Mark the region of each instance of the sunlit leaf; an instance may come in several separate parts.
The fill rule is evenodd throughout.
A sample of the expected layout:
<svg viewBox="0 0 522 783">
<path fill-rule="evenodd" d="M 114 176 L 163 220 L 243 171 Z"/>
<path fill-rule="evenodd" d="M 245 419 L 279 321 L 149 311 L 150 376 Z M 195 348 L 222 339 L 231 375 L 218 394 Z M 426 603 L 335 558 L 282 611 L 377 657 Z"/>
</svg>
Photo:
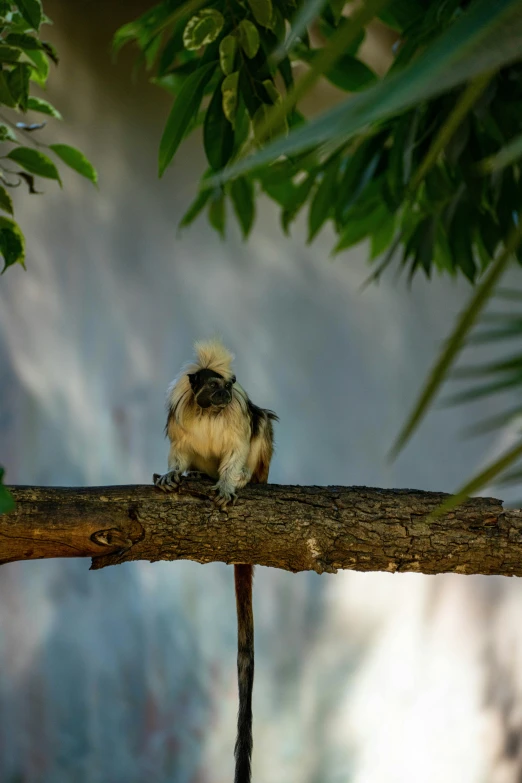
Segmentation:
<svg viewBox="0 0 522 783">
<path fill-rule="evenodd" d="M 214 185 L 256 168 L 285 154 L 294 155 L 313 146 L 340 138 L 348 138 L 360 130 L 476 77 L 519 59 L 522 33 L 522 7 L 519 0 L 475 0 L 461 17 L 409 65 L 379 81 L 376 85 L 352 97 L 347 101 L 313 119 L 304 127 L 293 130 L 286 138 L 277 140 L 260 151 L 232 165 L 208 183 Z M 303 89 L 309 87 L 306 81 L 303 87 L 295 90 L 291 102 L 303 94 Z M 322 61 L 323 72 L 334 63 Z M 333 61 L 342 54 L 342 50 L 333 52 Z"/>
<path fill-rule="evenodd" d="M 24 266 L 25 254 L 25 242 L 24 237 L 17 223 L 11 219 L 0 216 L 0 253 L 3 257 L 5 263 L 3 273 L 11 265 L 18 263 Z"/>
<path fill-rule="evenodd" d="M 272 0 L 247 0 L 248 4 L 257 23 L 262 26 L 266 27 L 270 27 L 273 13 L 272 4 Z"/>
<path fill-rule="evenodd" d="M 237 51 L 238 40 L 236 36 L 232 35 L 227 35 L 221 40 L 219 47 L 220 66 L 225 76 L 231 75 L 234 70 L 234 64 Z"/>
<path fill-rule="evenodd" d="M 255 25 L 247 19 L 243 19 L 238 26 L 238 39 L 240 45 L 247 57 L 251 59 L 255 57 L 259 49 L 260 43 L 259 33 Z"/>
<path fill-rule="evenodd" d="M 78 173 L 85 177 L 95 184 L 97 183 L 97 172 L 90 162 L 82 152 L 75 148 L 65 144 L 52 144 L 48 146 L 63 162 Z"/>
<path fill-rule="evenodd" d="M 12 198 L 4 187 L 0 185 L 0 208 L 5 211 L 12 215 L 13 215 L 13 205 Z"/>
<path fill-rule="evenodd" d="M 39 112 L 61 120 L 62 116 L 58 110 L 50 103 L 44 99 L 39 98 L 34 96 L 29 96 L 26 109 Z"/>
<path fill-rule="evenodd" d="M 183 34 L 183 43 L 186 50 L 197 50 L 206 45 L 213 42 L 219 36 L 224 24 L 224 17 L 217 9 L 207 8 L 201 10 L 188 21 Z"/>
<path fill-rule="evenodd" d="M 12 128 L 11 128 L 5 124 L 0 124 L 0 142 L 8 141 L 17 143 L 17 138 L 15 133 Z"/>
<path fill-rule="evenodd" d="M 238 104 L 238 84 L 239 74 L 237 71 L 226 76 L 221 85 L 221 92 L 222 110 L 229 123 L 233 126 L 235 122 L 236 112 Z"/>
<path fill-rule="evenodd" d="M 17 163 L 23 168 L 33 174 L 47 178 L 57 180 L 61 185 L 61 182 L 57 168 L 50 158 L 37 150 L 29 147 L 17 147 L 9 152 L 5 157 Z"/>
</svg>

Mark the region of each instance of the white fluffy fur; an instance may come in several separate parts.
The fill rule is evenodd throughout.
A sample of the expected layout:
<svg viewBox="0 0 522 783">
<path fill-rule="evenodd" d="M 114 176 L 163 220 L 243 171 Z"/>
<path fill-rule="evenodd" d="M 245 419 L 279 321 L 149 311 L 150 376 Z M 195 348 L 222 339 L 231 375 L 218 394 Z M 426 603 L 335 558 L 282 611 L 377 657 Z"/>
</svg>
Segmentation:
<svg viewBox="0 0 522 783">
<path fill-rule="evenodd" d="M 248 483 L 256 471 L 266 480 L 272 452 L 272 430 L 269 418 L 265 415 L 260 425 L 259 433 L 252 439 L 248 395 L 238 383 L 234 382 L 231 402 L 222 410 L 210 411 L 202 409 L 195 403 L 188 375 L 203 369 L 214 370 L 228 380 L 234 376 L 231 367 L 233 356 L 218 339 L 195 343 L 196 360 L 186 365 L 167 391 L 167 404 L 168 412 L 167 433 L 171 443 L 168 462 L 170 475 L 176 477 L 188 470 L 198 470 L 218 480 L 217 488 L 225 499 L 230 498 L 236 490 Z M 170 484 L 169 473 L 160 478 L 160 485 Z"/>
<path fill-rule="evenodd" d="M 189 400 L 191 389 L 188 374 L 193 374 L 202 369 L 210 369 L 221 374 L 227 380 L 233 376 L 231 365 L 234 358 L 233 354 L 223 345 L 219 339 L 215 338 L 210 340 L 198 341 L 194 344 L 196 359 L 185 365 L 179 374 L 172 382 L 167 391 L 166 405 L 168 410 L 176 410 L 176 420 L 180 423 L 183 415 L 184 403 Z M 245 393 L 240 388 L 240 392 Z"/>
</svg>

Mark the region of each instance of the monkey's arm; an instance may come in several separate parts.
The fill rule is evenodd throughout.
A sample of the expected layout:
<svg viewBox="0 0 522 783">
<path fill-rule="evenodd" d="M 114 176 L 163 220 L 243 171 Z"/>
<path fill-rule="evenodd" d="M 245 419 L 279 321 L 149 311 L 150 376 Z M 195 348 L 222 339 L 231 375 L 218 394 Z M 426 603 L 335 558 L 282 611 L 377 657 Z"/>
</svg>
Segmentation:
<svg viewBox="0 0 522 783">
<path fill-rule="evenodd" d="M 243 444 L 240 447 L 225 454 L 222 459 L 219 466 L 219 479 L 215 486 L 216 494 L 215 500 L 216 504 L 223 507 L 236 500 L 236 490 L 246 485 L 250 479 L 251 473 L 247 465 L 248 454 L 249 452 L 248 447 Z"/>
<path fill-rule="evenodd" d="M 164 491 L 172 491 L 177 488 L 181 481 L 181 475 L 190 467 L 190 461 L 187 453 L 180 449 L 178 445 L 175 441 L 171 441 L 168 462 L 169 471 L 162 475 L 154 474 L 153 480 L 155 485 L 159 487 Z"/>
</svg>

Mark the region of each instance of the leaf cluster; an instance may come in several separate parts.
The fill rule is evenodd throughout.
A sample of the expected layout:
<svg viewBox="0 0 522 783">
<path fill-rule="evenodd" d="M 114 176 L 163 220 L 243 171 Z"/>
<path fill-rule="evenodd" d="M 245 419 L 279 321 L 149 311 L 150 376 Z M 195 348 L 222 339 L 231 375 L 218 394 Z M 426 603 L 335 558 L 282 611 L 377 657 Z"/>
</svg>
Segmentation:
<svg viewBox="0 0 522 783">
<path fill-rule="evenodd" d="M 209 168 L 202 179 L 202 189 L 180 224 L 189 225 L 206 206 L 211 224 L 221 235 L 225 229 L 225 202 L 230 200 L 246 237 L 254 222 L 256 197 L 262 192 L 278 204 L 285 233 L 301 210 L 308 209 L 308 242 L 329 222 L 337 235 L 335 254 L 368 239 L 371 259 L 382 258 L 375 277 L 396 257 L 411 279 L 417 270 L 462 274 L 473 282 L 491 262 L 522 204 L 522 183 L 519 159 L 522 154 L 522 11 L 515 1 L 494 3 L 484 0 L 396 0 L 373 4 L 376 11 L 359 24 L 352 3 L 335 0 L 217 0 L 196 9 L 193 0 L 185 5 L 164 1 L 116 34 L 115 48 L 131 40 L 137 44 L 153 81 L 176 96 L 160 143 L 159 168 L 162 175 L 185 137 L 201 124 Z M 295 66 L 306 66 L 308 83 L 321 75 L 350 97 L 333 110 L 308 123 L 296 107 Z M 388 73 L 381 80 L 358 56 L 369 22 L 375 16 L 397 33 L 395 56 Z M 263 152 L 244 158 L 243 151 L 264 143 Z M 468 88 L 467 80 L 481 77 Z"/>
<path fill-rule="evenodd" d="M 4 259 L 4 270 L 16 263 L 25 264 L 25 241 L 22 231 L 13 218 L 14 208 L 11 190 L 24 184 L 30 194 L 38 194 L 35 176 L 57 181 L 61 185 L 59 170 L 49 153 L 96 184 L 97 174 L 92 165 L 80 151 L 66 144 L 44 144 L 37 140 L 37 132 L 46 126 L 46 121 L 34 122 L 21 121 L 16 117 L 32 111 L 56 119 L 61 119 L 60 113 L 49 101 L 31 94 L 32 85 L 45 88 L 51 63 L 58 64 L 58 55 L 53 45 L 40 37 L 40 26 L 52 23 L 44 14 L 40 0 L 0 0 L 0 110 L 8 113 L 0 115 L 0 211 L 6 214 L 0 214 L 0 252 Z"/>
</svg>

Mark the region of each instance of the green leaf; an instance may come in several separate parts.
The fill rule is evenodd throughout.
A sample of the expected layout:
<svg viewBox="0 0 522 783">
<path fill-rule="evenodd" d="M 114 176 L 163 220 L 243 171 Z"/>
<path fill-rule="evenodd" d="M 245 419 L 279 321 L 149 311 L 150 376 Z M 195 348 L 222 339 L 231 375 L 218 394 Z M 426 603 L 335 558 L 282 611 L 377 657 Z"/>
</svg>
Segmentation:
<svg viewBox="0 0 522 783">
<path fill-rule="evenodd" d="M 522 226 L 518 226 L 511 234 L 505 244 L 504 250 L 493 263 L 484 279 L 476 289 L 468 305 L 461 313 L 453 330 L 426 381 L 412 412 L 408 418 L 392 448 L 390 456 L 395 457 L 402 449 L 417 427 L 447 375 L 450 368 L 460 351 L 468 334 L 492 293 L 495 287 L 510 261 L 522 238 Z"/>
<path fill-rule="evenodd" d="M 41 87 L 45 88 L 49 72 L 49 61 L 46 55 L 41 50 L 33 50 L 27 52 L 28 57 L 32 60 L 37 69 L 33 69 L 30 78 L 33 81 Z"/>
<path fill-rule="evenodd" d="M 455 212 L 451 225 L 449 233 L 449 240 L 453 255 L 455 265 L 461 268 L 467 278 L 472 282 L 474 282 L 477 270 L 473 256 L 472 243 L 469 228 L 471 219 L 470 214 L 470 209 L 468 204 L 460 202 Z"/>
<path fill-rule="evenodd" d="M 522 133 L 500 149 L 498 153 L 483 160 L 479 166 L 482 172 L 487 173 L 499 171 L 510 165 L 522 157 Z"/>
<path fill-rule="evenodd" d="M 398 32 L 402 32 L 416 21 L 425 11 L 422 3 L 417 0 L 396 0 L 379 14 L 379 18 L 388 26 Z"/>
<path fill-rule="evenodd" d="M 273 13 L 273 9 L 271 0 L 248 0 L 248 4 L 257 23 L 264 27 L 271 27 L 271 22 Z"/>
<path fill-rule="evenodd" d="M 373 206 L 373 208 L 364 213 L 358 214 L 348 215 L 346 224 L 336 245 L 333 252 L 336 253 L 349 248 L 364 240 L 369 235 L 370 235 L 381 222 L 386 219 L 388 212 L 385 204 L 381 202 Z"/>
<path fill-rule="evenodd" d="M 338 169 L 339 163 L 338 159 L 334 159 L 327 167 L 324 172 L 311 204 L 308 217 L 308 244 L 312 241 L 332 212 L 334 208 L 336 196 L 336 189 Z"/>
<path fill-rule="evenodd" d="M 255 214 L 254 187 L 252 182 L 246 178 L 239 178 L 230 184 L 230 195 L 234 210 L 242 231 L 243 237 L 246 241 L 254 222 Z"/>
<path fill-rule="evenodd" d="M 329 81 L 340 89 L 349 92 L 357 92 L 366 88 L 371 84 L 378 80 L 377 75 L 366 65 L 355 57 L 350 55 L 344 55 L 338 59 L 335 65 L 323 74 Z"/>
<path fill-rule="evenodd" d="M 12 215 L 13 215 L 13 204 L 12 199 L 8 192 L 4 187 L 0 185 L 0 208 L 5 211 Z"/>
<path fill-rule="evenodd" d="M 27 109 L 29 110 L 36 111 L 61 120 L 62 116 L 58 110 L 50 103 L 44 99 L 39 98 L 34 96 L 29 96 L 27 104 Z"/>
<path fill-rule="evenodd" d="M 0 45 L 0 62 L 15 62 L 18 60 L 22 53 L 21 49 L 7 45 Z"/>
<path fill-rule="evenodd" d="M 98 176 L 96 170 L 89 161 L 84 154 L 74 147 L 64 144 L 52 144 L 48 146 L 64 163 L 77 172 L 91 181 L 96 185 Z"/>
<path fill-rule="evenodd" d="M 371 236 L 371 248 L 370 259 L 373 260 L 382 255 L 390 246 L 393 240 L 395 233 L 395 216 L 386 210 L 384 218 L 377 224 L 376 224 Z"/>
<path fill-rule="evenodd" d="M 278 62 L 286 57 L 303 34 L 319 15 L 327 0 L 307 0 L 307 2 L 303 2 L 291 22 L 291 27 L 285 42 L 275 51 L 273 57 L 276 62 Z"/>
<path fill-rule="evenodd" d="M 446 500 L 429 515 L 434 519 L 455 508 L 467 499 L 471 494 L 479 491 L 486 486 L 504 470 L 516 461 L 522 454 L 522 443 L 518 444 L 505 452 L 496 460 L 492 462 L 463 486 L 453 495 Z"/>
<path fill-rule="evenodd" d="M 213 42 L 219 36 L 224 24 L 224 17 L 220 12 L 212 8 L 207 8 L 200 11 L 189 20 L 183 32 L 183 43 L 186 50 L 197 50 L 206 45 Z"/>
<path fill-rule="evenodd" d="M 406 67 L 389 75 L 366 90 L 309 122 L 305 127 L 295 129 L 285 138 L 279 139 L 251 156 L 235 163 L 222 173 L 209 180 L 209 186 L 226 181 L 286 154 L 295 155 L 313 146 L 338 139 L 348 139 L 362 129 L 440 94 L 473 78 L 514 61 L 520 57 L 520 39 L 522 24 L 522 9 L 519 0 L 475 0 L 453 24 Z M 297 95 L 302 95 L 303 87 Z"/>
<path fill-rule="evenodd" d="M 225 236 L 225 227 L 226 219 L 224 194 L 221 190 L 213 195 L 209 205 L 208 214 L 210 224 L 220 235 L 223 240 Z"/>
<path fill-rule="evenodd" d="M 0 142 L 10 141 L 18 144 L 18 140 L 13 130 L 8 126 L 4 124 L 0 124 Z"/>
<path fill-rule="evenodd" d="M 42 41 L 41 44 L 42 49 L 56 66 L 59 64 L 59 59 L 57 51 L 55 46 L 49 42 L 45 41 Z"/>
<path fill-rule="evenodd" d="M 234 64 L 237 51 L 238 42 L 236 36 L 232 35 L 227 35 L 221 40 L 219 47 L 220 66 L 225 76 L 231 75 L 234 70 Z"/>
<path fill-rule="evenodd" d="M 16 263 L 20 263 L 24 267 L 25 253 L 25 242 L 24 237 L 17 223 L 10 219 L 0 216 L 0 252 L 4 259 L 5 263 L 3 273 L 10 266 Z"/>
<path fill-rule="evenodd" d="M 17 147 L 9 152 L 5 157 L 19 164 L 22 168 L 31 173 L 40 176 L 56 180 L 61 184 L 61 182 L 57 168 L 50 158 L 35 149 L 27 147 Z"/>
<path fill-rule="evenodd" d="M 221 86 L 216 89 L 208 107 L 205 118 L 203 133 L 205 154 L 210 165 L 214 170 L 218 170 L 224 167 L 231 157 L 234 146 L 234 133 L 233 126 L 224 112 L 223 107 L 224 96 L 222 96 Z"/>
<path fill-rule="evenodd" d="M 207 203 L 213 191 L 208 190 L 203 190 L 205 191 L 200 191 L 185 214 L 182 218 L 179 224 L 180 229 L 189 225 L 196 219 Z"/>
<path fill-rule="evenodd" d="M 6 513 L 14 509 L 16 505 L 14 499 L 3 483 L 4 469 L 0 467 L 0 514 Z"/>
<path fill-rule="evenodd" d="M 29 80 L 33 69 L 28 63 L 18 63 L 6 74 L 6 78 L 10 92 L 17 105 L 24 111 L 26 111 L 28 102 L 29 92 Z"/>
<path fill-rule="evenodd" d="M 9 33 L 5 39 L 5 43 L 11 46 L 19 48 L 27 52 L 27 51 L 42 50 L 43 46 L 41 42 L 37 38 L 32 35 L 24 33 Z"/>
<path fill-rule="evenodd" d="M 240 23 L 237 30 L 238 34 L 239 43 L 248 58 L 251 59 L 255 57 L 259 49 L 260 43 L 259 33 L 255 25 L 247 19 L 243 19 Z"/>
<path fill-rule="evenodd" d="M 221 91 L 222 109 L 226 118 L 233 128 L 234 127 L 238 101 L 238 84 L 239 74 L 237 71 L 225 77 L 225 78 L 221 84 Z"/>
<path fill-rule="evenodd" d="M 170 113 L 161 139 L 159 151 L 159 176 L 161 177 L 174 156 L 183 138 L 185 129 L 198 110 L 203 95 L 204 87 L 211 77 L 216 67 L 216 63 L 207 63 L 187 77 L 175 101 Z"/>
<path fill-rule="evenodd" d="M 43 9 L 40 0 L 15 0 L 15 3 L 23 17 L 34 30 L 38 31 L 42 20 Z"/>
<path fill-rule="evenodd" d="M 334 65 L 326 71 L 324 73 L 325 78 L 340 89 L 349 92 L 357 92 L 364 89 L 378 80 L 377 74 L 353 55 L 346 54 L 339 57 Z M 303 46 L 299 48 L 299 58 L 312 65 L 323 49 L 310 50 Z"/>
<path fill-rule="evenodd" d="M 16 108 L 17 103 L 10 91 L 9 85 L 7 80 L 8 72 L 0 69 L 0 104 L 3 104 L 11 108 Z"/>
</svg>

